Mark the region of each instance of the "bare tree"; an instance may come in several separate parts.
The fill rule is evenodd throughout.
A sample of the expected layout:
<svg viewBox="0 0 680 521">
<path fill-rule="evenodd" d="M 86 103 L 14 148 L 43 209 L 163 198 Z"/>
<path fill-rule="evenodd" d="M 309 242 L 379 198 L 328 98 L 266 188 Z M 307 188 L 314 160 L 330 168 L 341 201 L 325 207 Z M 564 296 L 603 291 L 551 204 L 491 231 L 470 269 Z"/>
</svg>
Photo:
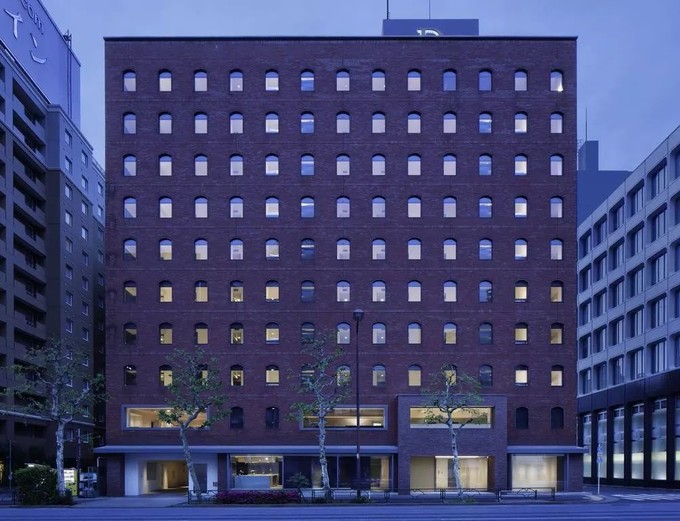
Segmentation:
<svg viewBox="0 0 680 521">
<path fill-rule="evenodd" d="M 56 449 L 57 491 L 62 498 L 66 493 L 64 477 L 64 435 L 65 427 L 76 418 L 84 416 L 83 412 L 90 411 L 95 402 L 105 399 L 104 388 L 104 378 L 102 374 L 93 375 L 87 350 L 82 346 L 66 346 L 61 340 L 49 339 L 43 344 L 26 350 L 26 364 L 17 364 L 12 367 L 17 383 L 8 390 L 22 399 L 22 405 L 14 407 L 56 423 Z"/>
<path fill-rule="evenodd" d="M 294 387 L 297 393 L 306 396 L 304 400 L 292 404 L 293 418 L 297 421 L 303 421 L 307 417 L 314 417 L 318 419 L 317 423 L 319 448 L 319 458 L 321 469 L 322 487 L 327 495 L 331 489 L 329 479 L 326 452 L 327 416 L 340 404 L 345 400 L 349 393 L 349 375 L 336 372 L 335 363 L 344 356 L 343 349 L 336 344 L 335 333 L 324 333 L 313 340 L 303 343 L 301 352 L 309 357 L 310 361 L 304 367 L 301 375 L 290 375 L 295 379 L 299 378 L 298 383 Z"/>
<path fill-rule="evenodd" d="M 445 363 L 438 372 L 431 375 L 430 388 L 423 389 L 422 393 L 426 398 L 427 413 L 425 419 L 426 423 L 442 423 L 447 427 L 450 438 L 451 452 L 453 459 L 454 486 L 458 489 L 459 496 L 463 493 L 460 475 L 458 440 L 458 435 L 465 426 L 481 418 L 481 414 L 476 406 L 482 403 L 482 398 L 479 393 L 480 385 L 477 379 L 469 375 L 458 372 L 454 366 Z"/>
<path fill-rule="evenodd" d="M 166 358 L 172 369 L 172 381 L 166 388 L 167 392 L 165 406 L 158 411 L 159 421 L 178 427 L 184 455 L 194 490 L 199 501 L 203 492 L 198 481 L 188 439 L 188 432 L 192 429 L 203 429 L 226 417 L 229 413 L 225 408 L 226 399 L 222 390 L 223 385 L 219 373 L 217 359 L 207 359 L 205 351 L 199 347 L 191 351 L 176 349 Z"/>
</svg>

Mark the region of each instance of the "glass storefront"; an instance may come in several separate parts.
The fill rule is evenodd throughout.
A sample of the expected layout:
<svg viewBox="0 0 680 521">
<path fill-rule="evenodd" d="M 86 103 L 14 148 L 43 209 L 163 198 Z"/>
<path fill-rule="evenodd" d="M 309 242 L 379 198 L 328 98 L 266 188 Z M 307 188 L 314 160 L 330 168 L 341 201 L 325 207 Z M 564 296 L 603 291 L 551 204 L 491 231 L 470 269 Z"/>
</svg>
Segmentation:
<svg viewBox="0 0 680 521">
<path fill-rule="evenodd" d="M 283 458 L 282 456 L 259 455 L 255 456 L 242 455 L 244 456 L 231 456 L 232 488 L 239 489 L 259 489 L 282 488 L 282 482 L 281 478 Z"/>
<path fill-rule="evenodd" d="M 410 467 L 410 488 L 426 490 L 455 488 L 455 483 L 453 467 L 453 458 L 449 456 L 412 457 Z M 481 489 L 488 490 L 490 470 L 492 458 L 488 457 L 468 456 L 459 456 L 459 462 L 461 482 L 463 488 Z"/>
<path fill-rule="evenodd" d="M 565 457 L 561 455 L 552 455 L 537 454 L 533 455 L 512 455 L 510 464 L 511 466 L 511 488 L 534 488 L 551 487 L 559 491 L 564 489 L 564 467 Z"/>
<path fill-rule="evenodd" d="M 613 478 L 624 478 L 624 423 L 625 411 L 623 407 L 621 407 L 614 410 L 613 454 L 612 456 L 613 470 Z"/>
</svg>

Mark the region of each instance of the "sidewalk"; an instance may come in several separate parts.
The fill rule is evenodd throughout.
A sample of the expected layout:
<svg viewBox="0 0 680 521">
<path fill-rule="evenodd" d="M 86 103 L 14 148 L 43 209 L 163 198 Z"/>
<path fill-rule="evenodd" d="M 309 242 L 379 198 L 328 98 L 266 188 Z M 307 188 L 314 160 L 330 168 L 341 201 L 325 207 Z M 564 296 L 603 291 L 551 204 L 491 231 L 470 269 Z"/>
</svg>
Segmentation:
<svg viewBox="0 0 680 521">
<path fill-rule="evenodd" d="M 162 493 L 160 494 L 151 494 L 136 496 L 110 497 L 82 498 L 76 498 L 74 508 L 131 508 L 150 507 L 154 508 L 186 505 L 187 501 L 187 494 L 176 494 Z"/>
</svg>

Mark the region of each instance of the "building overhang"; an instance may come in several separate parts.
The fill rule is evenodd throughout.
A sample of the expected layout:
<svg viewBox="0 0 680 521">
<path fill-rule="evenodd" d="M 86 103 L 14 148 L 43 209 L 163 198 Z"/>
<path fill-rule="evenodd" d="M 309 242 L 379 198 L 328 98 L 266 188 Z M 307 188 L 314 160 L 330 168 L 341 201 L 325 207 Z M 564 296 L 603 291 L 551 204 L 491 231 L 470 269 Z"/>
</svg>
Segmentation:
<svg viewBox="0 0 680 521">
<path fill-rule="evenodd" d="M 507 446 L 507 454 L 580 454 L 588 452 L 584 447 L 576 446 L 543 445 L 530 445 L 526 446 Z"/>
<path fill-rule="evenodd" d="M 197 445 L 191 447 L 191 452 L 196 454 L 217 453 L 242 454 L 294 454 L 299 455 L 318 454 L 320 448 L 316 445 L 298 445 L 292 446 L 284 445 Z M 171 453 L 184 454 L 181 445 L 105 445 L 94 449 L 95 454 L 164 454 Z M 396 454 L 398 450 L 397 446 L 388 445 L 372 446 L 361 445 L 361 453 L 366 455 L 377 454 Z M 347 446 L 326 446 L 326 454 L 356 454 L 356 445 Z"/>
</svg>

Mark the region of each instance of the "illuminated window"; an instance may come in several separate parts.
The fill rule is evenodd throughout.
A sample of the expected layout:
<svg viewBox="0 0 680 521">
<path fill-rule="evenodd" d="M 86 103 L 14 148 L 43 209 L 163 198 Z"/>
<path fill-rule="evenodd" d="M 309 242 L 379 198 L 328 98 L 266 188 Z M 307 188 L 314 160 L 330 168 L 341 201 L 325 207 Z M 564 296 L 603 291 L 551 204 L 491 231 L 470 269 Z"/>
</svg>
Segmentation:
<svg viewBox="0 0 680 521">
<path fill-rule="evenodd" d="M 172 324 L 168 323 L 161 323 L 159 326 L 159 343 L 165 345 L 171 345 L 173 342 L 173 328 Z"/>
<path fill-rule="evenodd" d="M 268 154 L 265 159 L 265 175 L 270 176 L 274 176 L 279 175 L 279 156 L 272 154 Z"/>
<path fill-rule="evenodd" d="M 443 243 L 443 252 L 444 260 L 456 260 L 457 254 L 457 244 L 456 240 L 452 239 L 445 239 Z"/>
<path fill-rule="evenodd" d="M 230 343 L 233 345 L 239 345 L 244 343 L 244 329 L 242 323 L 232 323 L 230 326 Z"/>
<path fill-rule="evenodd" d="M 515 115 L 514 133 L 527 133 L 528 129 L 528 117 L 526 113 L 521 112 L 516 114 Z"/>
<path fill-rule="evenodd" d="M 268 386 L 278 386 L 280 383 L 280 371 L 277 365 L 270 365 L 266 367 L 265 376 L 265 384 Z"/>
<path fill-rule="evenodd" d="M 372 343 L 377 345 L 381 345 L 386 343 L 386 327 L 384 323 L 374 323 L 372 327 Z"/>
<path fill-rule="evenodd" d="M 239 303 L 244 301 L 244 287 L 241 281 L 236 280 L 230 282 L 230 301 L 235 303 Z"/>
<path fill-rule="evenodd" d="M 407 213 L 409 218 L 421 218 L 421 198 L 413 196 L 408 199 L 408 211 Z"/>
<path fill-rule="evenodd" d="M 208 302 L 208 285 L 206 281 L 195 281 L 195 291 L 194 302 Z"/>
<path fill-rule="evenodd" d="M 280 250 L 279 241 L 275 239 L 268 239 L 265 243 L 265 259 L 270 260 L 278 260 L 280 256 Z"/>
<path fill-rule="evenodd" d="M 275 113 L 271 112 L 266 114 L 265 119 L 265 133 L 279 133 L 279 116 Z"/>
<path fill-rule="evenodd" d="M 525 365 L 520 365 L 515 368 L 515 384 L 518 386 L 527 386 L 529 382 L 528 381 L 528 367 Z"/>
<path fill-rule="evenodd" d="M 240 155 L 231 155 L 230 158 L 230 176 L 242 176 L 244 171 L 243 168 L 243 157 Z"/>
<path fill-rule="evenodd" d="M 444 344 L 449 345 L 453 345 L 457 344 L 457 325 L 454 323 L 445 323 L 443 327 L 443 340 Z"/>
<path fill-rule="evenodd" d="M 203 323 L 197 323 L 194 327 L 194 341 L 195 345 L 208 345 L 208 337 L 209 333 L 207 324 Z"/>
<path fill-rule="evenodd" d="M 194 259 L 199 261 L 208 260 L 208 241 L 204 239 L 198 239 L 194 241 Z"/>
<path fill-rule="evenodd" d="M 350 302 L 350 291 L 351 287 L 349 281 L 340 281 L 336 283 L 336 302 Z"/>
<path fill-rule="evenodd" d="M 372 302 L 385 302 L 386 298 L 386 283 L 383 281 L 374 281 L 372 284 Z"/>
<path fill-rule="evenodd" d="M 411 365 L 408 369 L 408 383 L 409 387 L 420 387 L 422 379 L 422 368 L 418 365 Z"/>
<path fill-rule="evenodd" d="M 528 159 L 526 155 L 520 154 L 515 156 L 514 161 L 514 175 L 519 176 L 523 176 L 527 175 L 528 169 Z"/>
<path fill-rule="evenodd" d="M 564 328 L 561 323 L 552 323 L 550 329 L 550 345 L 559 345 L 563 344 L 563 340 Z"/>
<path fill-rule="evenodd" d="M 528 215 L 528 203 L 527 198 L 523 197 L 516 197 L 514 201 L 514 216 L 517 218 L 526 218 Z"/>
<path fill-rule="evenodd" d="M 274 323 L 268 323 L 265 327 L 265 342 L 268 344 L 278 344 L 280 341 L 280 329 L 278 324 Z"/>
<path fill-rule="evenodd" d="M 385 366 L 381 365 L 375 365 L 372 370 L 372 386 L 377 387 L 381 387 L 386 385 L 386 370 Z"/>
<path fill-rule="evenodd" d="M 563 302 L 563 296 L 564 286 L 561 281 L 552 281 L 550 287 L 550 301 L 556 303 Z"/>
<path fill-rule="evenodd" d="M 514 291 L 514 298 L 515 302 L 522 303 L 528 301 L 528 283 L 523 280 L 519 280 L 515 282 Z"/>
<path fill-rule="evenodd" d="M 280 286 L 278 282 L 273 280 L 268 280 L 265 285 L 265 300 L 268 302 L 279 302 L 280 298 Z"/>
<path fill-rule="evenodd" d="M 550 385 L 552 386 L 559 387 L 563 386 L 563 381 L 564 371 L 562 366 L 558 365 L 554 365 L 551 369 L 550 378 Z"/>
<path fill-rule="evenodd" d="M 230 386 L 244 386 L 244 368 L 240 365 L 232 365 L 230 368 Z"/>
<path fill-rule="evenodd" d="M 525 323 L 516 323 L 514 330 L 514 340 L 515 344 L 524 344 L 528 343 L 528 325 Z"/>
<path fill-rule="evenodd" d="M 168 281 L 163 281 L 159 283 L 159 301 L 163 303 L 171 303 L 173 300 L 173 290 L 172 283 Z"/>
<path fill-rule="evenodd" d="M 525 260 L 528 255 L 528 242 L 524 239 L 516 239 L 514 247 L 514 256 L 515 260 Z"/>
<path fill-rule="evenodd" d="M 381 197 L 374 197 L 372 200 L 372 217 L 377 218 L 384 218 L 386 214 L 386 203 L 385 198 Z"/>
<path fill-rule="evenodd" d="M 169 239 L 161 239 L 159 242 L 159 256 L 160 260 L 165 260 L 163 261 L 172 260 L 173 254 L 172 241 Z"/>
<path fill-rule="evenodd" d="M 550 74 L 550 90 L 556 92 L 561 92 L 564 90 L 563 81 L 563 73 L 558 70 L 553 70 Z"/>
<path fill-rule="evenodd" d="M 265 201 L 265 218 L 279 218 L 279 199 L 275 197 L 268 197 Z"/>
<path fill-rule="evenodd" d="M 344 345 L 350 344 L 350 325 L 347 323 L 339 323 L 337 326 L 337 332 L 336 337 L 337 344 Z"/>
<path fill-rule="evenodd" d="M 563 199 L 560 197 L 552 197 L 550 200 L 550 218 L 563 218 Z"/>
<path fill-rule="evenodd" d="M 550 241 L 550 256 L 551 260 L 563 260 L 563 241 L 559 239 L 554 239 Z"/>
<path fill-rule="evenodd" d="M 278 72 L 271 70 L 266 72 L 265 77 L 265 91 L 279 91 L 279 77 Z"/>
<path fill-rule="evenodd" d="M 161 386 L 166 387 L 172 385 L 173 376 L 173 372 L 171 366 L 167 365 L 161 365 L 159 368 L 159 381 Z"/>
<path fill-rule="evenodd" d="M 408 344 L 421 344 L 422 340 L 422 326 L 417 323 L 410 323 L 408 326 Z"/>
</svg>

